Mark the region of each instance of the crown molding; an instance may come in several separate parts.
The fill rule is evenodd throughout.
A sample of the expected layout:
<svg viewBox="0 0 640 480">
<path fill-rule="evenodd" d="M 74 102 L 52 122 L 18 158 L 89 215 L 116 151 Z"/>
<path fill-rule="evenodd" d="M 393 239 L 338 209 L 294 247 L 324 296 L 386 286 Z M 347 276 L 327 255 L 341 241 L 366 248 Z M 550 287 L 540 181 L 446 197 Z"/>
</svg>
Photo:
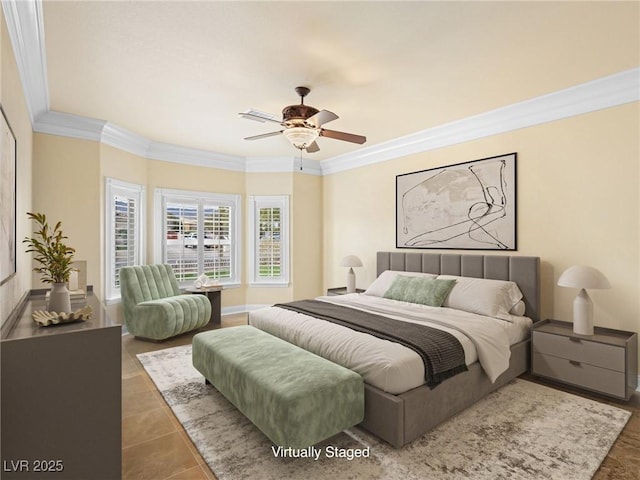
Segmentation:
<svg viewBox="0 0 640 480">
<path fill-rule="evenodd" d="M 101 142 L 111 146 L 128 152 L 141 157 L 146 157 L 149 149 L 152 142 L 146 138 L 117 125 L 107 122 L 102 129 Z"/>
<path fill-rule="evenodd" d="M 424 130 L 386 142 L 361 149 L 355 152 L 334 157 L 321 162 L 323 174 L 330 174 L 374 164 L 409 155 L 441 148 L 469 141 L 537 125 L 603 109 L 640 101 L 640 68 L 635 68 L 558 91 L 460 120 Z"/>
<path fill-rule="evenodd" d="M 102 120 L 93 119 L 86 117 L 60 112 L 47 111 L 38 116 L 33 124 L 33 129 L 35 132 L 87 140 L 96 141 L 101 141 L 103 129 L 107 122 Z"/>
<path fill-rule="evenodd" d="M 477 115 L 427 129 L 405 136 L 321 161 L 303 160 L 300 171 L 300 160 L 293 157 L 275 158 L 241 157 L 153 141 L 109 122 L 50 110 L 46 65 L 42 0 L 0 0 L 5 16 L 25 95 L 33 130 L 37 132 L 98 141 L 146 158 L 164 161 L 246 172 L 297 172 L 315 175 L 326 175 L 374 164 L 402 157 L 533 126 L 640 100 L 640 68 L 635 68 Z"/>
<path fill-rule="evenodd" d="M 41 1 L 19 1 L 1 0 L 2 7 L 20 76 L 25 92 L 27 109 L 33 126 L 35 119 L 47 112 L 49 108 L 49 99 L 44 39 L 44 29 L 42 5 Z"/>
<path fill-rule="evenodd" d="M 301 159 L 298 157 L 293 156 L 291 157 L 245 157 L 245 171 L 248 173 L 295 173 L 322 176 L 322 171 L 320 162 L 313 160 Z"/>
<path fill-rule="evenodd" d="M 244 157 L 224 154 L 170 144 L 152 141 L 150 144 L 146 154 L 146 158 L 163 161 L 215 168 L 245 172 L 245 161 Z"/>
</svg>

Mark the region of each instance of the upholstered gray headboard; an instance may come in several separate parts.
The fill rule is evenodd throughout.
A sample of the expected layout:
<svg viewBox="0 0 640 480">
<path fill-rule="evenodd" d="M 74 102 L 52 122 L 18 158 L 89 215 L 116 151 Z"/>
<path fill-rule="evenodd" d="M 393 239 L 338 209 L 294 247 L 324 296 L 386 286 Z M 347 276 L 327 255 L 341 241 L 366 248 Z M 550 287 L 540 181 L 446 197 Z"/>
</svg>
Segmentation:
<svg viewBox="0 0 640 480">
<path fill-rule="evenodd" d="M 518 285 L 523 294 L 526 310 L 525 315 L 535 321 L 539 320 L 540 296 L 540 257 L 522 256 L 514 256 L 446 254 L 411 252 L 377 252 L 377 276 L 386 270 L 419 272 L 513 281 Z"/>
</svg>

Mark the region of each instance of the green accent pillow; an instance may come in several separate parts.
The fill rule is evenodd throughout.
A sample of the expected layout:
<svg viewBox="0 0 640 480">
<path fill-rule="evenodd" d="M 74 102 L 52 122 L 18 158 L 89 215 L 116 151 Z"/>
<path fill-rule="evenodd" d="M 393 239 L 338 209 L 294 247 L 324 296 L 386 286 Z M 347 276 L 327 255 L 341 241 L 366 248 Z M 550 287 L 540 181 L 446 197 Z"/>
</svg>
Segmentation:
<svg viewBox="0 0 640 480">
<path fill-rule="evenodd" d="M 433 279 L 429 278 L 413 277 L 399 275 L 385 293 L 384 298 L 399 300 L 412 303 L 422 304 L 430 306 L 439 307 L 443 304 L 447 296 L 455 284 L 455 280 Z"/>
</svg>

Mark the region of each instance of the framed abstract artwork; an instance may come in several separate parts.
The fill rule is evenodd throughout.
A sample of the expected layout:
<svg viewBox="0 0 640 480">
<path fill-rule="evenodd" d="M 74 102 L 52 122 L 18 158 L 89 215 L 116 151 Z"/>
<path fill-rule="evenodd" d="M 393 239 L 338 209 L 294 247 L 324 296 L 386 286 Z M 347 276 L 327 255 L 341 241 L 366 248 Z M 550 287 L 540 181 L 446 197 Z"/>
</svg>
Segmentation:
<svg viewBox="0 0 640 480">
<path fill-rule="evenodd" d="M 0 257 L 0 285 L 6 283 L 16 272 L 16 153 L 16 140 L 3 110 L 0 106 L 1 117 L 0 132 Z"/>
<path fill-rule="evenodd" d="M 405 174 L 396 175 L 396 248 L 505 250 L 516 250 L 516 152 L 503 155 Z"/>
</svg>

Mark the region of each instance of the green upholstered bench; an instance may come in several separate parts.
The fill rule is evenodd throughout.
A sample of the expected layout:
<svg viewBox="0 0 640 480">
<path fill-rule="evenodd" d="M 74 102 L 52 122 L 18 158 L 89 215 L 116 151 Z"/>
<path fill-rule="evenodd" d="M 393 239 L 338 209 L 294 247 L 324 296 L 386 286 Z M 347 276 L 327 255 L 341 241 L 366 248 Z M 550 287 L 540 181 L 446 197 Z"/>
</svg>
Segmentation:
<svg viewBox="0 0 640 480">
<path fill-rule="evenodd" d="M 192 363 L 216 389 L 220 392 L 262 431 L 276 445 L 295 448 L 304 448 L 315 444 L 361 422 L 364 416 L 364 385 L 361 376 L 354 372 L 251 326 L 238 326 L 200 333 L 193 337 Z"/>
</svg>

